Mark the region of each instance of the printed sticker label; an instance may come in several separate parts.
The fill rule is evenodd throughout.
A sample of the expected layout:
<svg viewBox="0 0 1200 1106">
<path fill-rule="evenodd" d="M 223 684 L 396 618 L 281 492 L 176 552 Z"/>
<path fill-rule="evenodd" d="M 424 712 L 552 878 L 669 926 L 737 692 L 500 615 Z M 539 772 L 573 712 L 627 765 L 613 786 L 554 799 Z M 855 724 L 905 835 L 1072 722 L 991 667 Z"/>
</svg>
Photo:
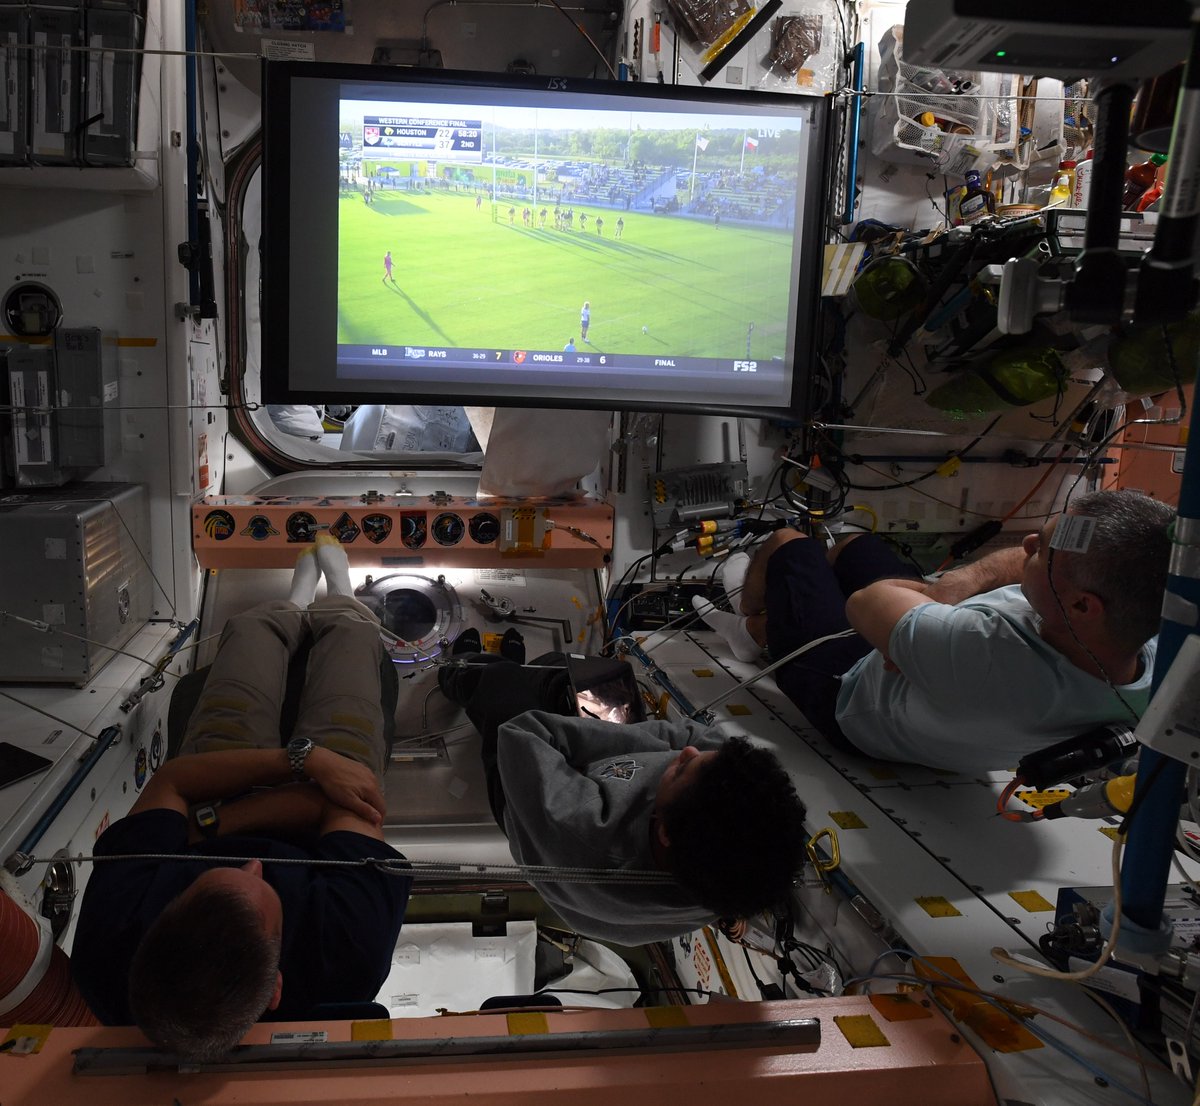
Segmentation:
<svg viewBox="0 0 1200 1106">
<path fill-rule="evenodd" d="M 1051 538 L 1050 547 L 1055 550 L 1076 553 L 1086 553 L 1097 526 L 1097 520 L 1092 516 L 1064 515 L 1060 519 Z"/>
</svg>

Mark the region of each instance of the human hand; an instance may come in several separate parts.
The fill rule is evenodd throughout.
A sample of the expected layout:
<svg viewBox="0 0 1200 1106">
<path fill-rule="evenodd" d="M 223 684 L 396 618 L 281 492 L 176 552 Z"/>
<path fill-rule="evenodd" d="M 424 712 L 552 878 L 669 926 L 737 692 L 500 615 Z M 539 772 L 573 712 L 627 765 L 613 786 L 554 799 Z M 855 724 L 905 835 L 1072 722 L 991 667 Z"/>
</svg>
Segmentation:
<svg viewBox="0 0 1200 1106">
<path fill-rule="evenodd" d="M 386 812 L 386 805 L 376 776 L 362 764 L 319 746 L 310 753 L 305 763 L 306 773 L 332 803 L 345 809 L 373 825 L 380 825 Z"/>
</svg>

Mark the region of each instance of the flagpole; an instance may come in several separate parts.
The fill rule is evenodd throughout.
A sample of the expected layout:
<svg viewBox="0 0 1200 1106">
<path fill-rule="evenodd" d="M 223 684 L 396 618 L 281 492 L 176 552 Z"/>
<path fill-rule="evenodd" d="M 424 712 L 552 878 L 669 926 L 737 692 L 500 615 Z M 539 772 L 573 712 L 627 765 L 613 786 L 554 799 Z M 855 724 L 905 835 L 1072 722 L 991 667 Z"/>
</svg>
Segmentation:
<svg viewBox="0 0 1200 1106">
<path fill-rule="evenodd" d="M 744 164 L 745 154 L 748 137 L 748 131 L 744 135 L 741 153 L 741 157 L 739 169 L 739 176 L 744 175 Z"/>
<path fill-rule="evenodd" d="M 689 204 L 694 197 L 694 191 L 697 163 L 698 153 L 700 148 L 699 143 L 700 136 L 698 132 L 694 141 L 693 156 L 693 166 L 689 184 Z"/>
</svg>

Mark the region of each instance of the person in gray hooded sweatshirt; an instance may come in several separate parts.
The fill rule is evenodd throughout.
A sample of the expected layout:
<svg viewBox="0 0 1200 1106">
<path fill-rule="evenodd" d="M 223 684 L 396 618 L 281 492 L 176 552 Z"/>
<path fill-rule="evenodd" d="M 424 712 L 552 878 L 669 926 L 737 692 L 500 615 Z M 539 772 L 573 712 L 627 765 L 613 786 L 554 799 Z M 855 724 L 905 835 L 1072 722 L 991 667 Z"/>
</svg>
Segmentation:
<svg viewBox="0 0 1200 1106">
<path fill-rule="evenodd" d="M 674 879 L 668 883 L 570 882 L 541 877 L 532 880 L 544 900 L 580 934 L 627 945 L 670 939 L 722 918 L 746 917 L 784 901 L 804 859 L 804 808 L 785 770 L 772 752 L 690 721 L 620 724 L 576 715 L 563 668 L 538 669 L 497 657 L 471 653 L 465 666 L 444 666 L 438 682 L 449 698 L 463 706 L 481 735 L 483 760 L 493 814 L 507 835 L 513 858 L 522 865 L 669 873 Z"/>
</svg>

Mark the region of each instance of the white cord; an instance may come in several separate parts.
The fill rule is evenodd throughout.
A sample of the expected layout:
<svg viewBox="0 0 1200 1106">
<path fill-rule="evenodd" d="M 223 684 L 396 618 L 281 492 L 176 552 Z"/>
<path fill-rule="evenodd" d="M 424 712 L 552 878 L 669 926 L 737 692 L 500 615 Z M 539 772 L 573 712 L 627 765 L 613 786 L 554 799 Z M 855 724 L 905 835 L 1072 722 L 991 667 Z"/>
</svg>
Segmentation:
<svg viewBox="0 0 1200 1106">
<path fill-rule="evenodd" d="M 815 639 L 803 645 L 762 669 L 753 676 L 735 685 L 694 711 L 689 717 L 693 718 L 707 711 L 713 706 L 733 694 L 750 686 L 783 665 L 821 644 L 834 640 L 855 635 L 857 631 L 848 629 Z"/>
<path fill-rule="evenodd" d="M 993 957 L 1001 963 L 1031 975 L 1064 981 L 1080 982 L 1093 976 L 1106 966 L 1118 942 L 1122 912 L 1122 902 L 1120 882 L 1120 857 L 1125 835 L 1118 833 L 1114 838 L 1112 854 L 1113 904 L 1113 918 L 1112 929 L 1108 940 L 1095 961 L 1086 968 L 1073 972 L 1064 972 L 1019 960 L 1003 948 L 995 947 L 990 950 Z"/>
</svg>

